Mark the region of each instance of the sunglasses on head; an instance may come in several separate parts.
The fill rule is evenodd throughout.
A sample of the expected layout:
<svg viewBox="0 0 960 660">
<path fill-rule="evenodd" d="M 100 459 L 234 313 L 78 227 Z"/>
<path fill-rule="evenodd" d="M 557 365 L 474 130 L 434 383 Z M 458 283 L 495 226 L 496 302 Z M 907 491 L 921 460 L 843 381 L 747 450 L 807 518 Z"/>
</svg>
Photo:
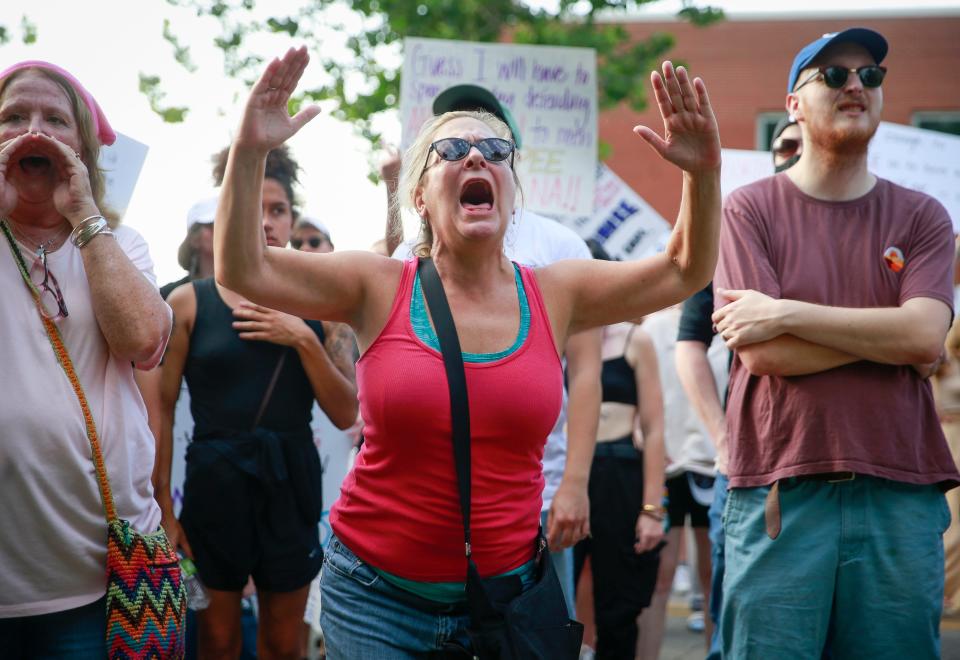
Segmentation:
<svg viewBox="0 0 960 660">
<path fill-rule="evenodd" d="M 428 166 L 430 153 L 435 151 L 442 160 L 449 161 L 459 161 L 466 157 L 472 147 L 476 147 L 487 162 L 501 162 L 509 158 L 511 167 L 513 166 L 513 158 L 515 147 L 513 142 L 506 139 L 494 137 L 482 139 L 476 142 L 471 142 L 465 139 L 452 137 L 438 140 L 432 143 L 429 148 L 426 161 L 420 176 L 425 172 Z"/>
<path fill-rule="evenodd" d="M 798 139 L 788 138 L 782 138 L 775 141 L 772 147 L 773 154 L 784 157 L 789 157 L 797 153 L 802 142 Z"/>
<path fill-rule="evenodd" d="M 839 89 L 846 84 L 849 73 L 856 73 L 864 88 L 877 88 L 881 86 L 887 71 L 885 67 L 874 65 L 867 65 L 855 69 L 837 66 L 818 67 L 814 73 L 794 88 L 794 92 L 798 91 L 801 87 L 821 76 L 825 85 L 832 89 Z"/>
<path fill-rule="evenodd" d="M 323 240 L 321 237 L 313 236 L 306 239 L 296 238 L 291 239 L 291 244 L 293 248 L 299 250 L 305 243 L 312 248 L 316 249 L 322 244 Z"/>
</svg>

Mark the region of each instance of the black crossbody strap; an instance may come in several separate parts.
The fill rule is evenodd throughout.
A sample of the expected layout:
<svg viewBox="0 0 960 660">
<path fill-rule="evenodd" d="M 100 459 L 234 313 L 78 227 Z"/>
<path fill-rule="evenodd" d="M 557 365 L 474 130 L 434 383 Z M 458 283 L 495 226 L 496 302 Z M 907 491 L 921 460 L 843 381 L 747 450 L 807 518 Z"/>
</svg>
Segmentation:
<svg viewBox="0 0 960 660">
<path fill-rule="evenodd" d="M 470 517 L 471 505 L 471 477 L 470 422 L 466 380 L 461 349 L 456 329 L 442 283 L 432 258 L 420 258 L 417 266 L 424 295 L 438 338 L 443 358 L 449 390 L 452 420 L 452 434 L 459 495 L 464 531 L 465 553 L 469 561 L 471 555 Z"/>
</svg>

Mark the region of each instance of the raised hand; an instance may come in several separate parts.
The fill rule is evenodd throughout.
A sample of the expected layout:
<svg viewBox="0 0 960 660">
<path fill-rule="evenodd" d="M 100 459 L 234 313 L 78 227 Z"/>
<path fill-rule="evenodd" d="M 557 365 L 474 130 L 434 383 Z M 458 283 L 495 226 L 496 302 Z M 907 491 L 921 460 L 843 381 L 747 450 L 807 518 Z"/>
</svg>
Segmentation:
<svg viewBox="0 0 960 660">
<path fill-rule="evenodd" d="M 23 185 L 23 181 L 18 179 L 15 171 L 11 171 L 25 155 L 49 160 L 49 181 L 52 186 L 52 200 L 57 211 L 73 225 L 92 215 L 99 214 L 92 192 L 88 170 L 80 155 L 67 145 L 53 137 L 39 132 L 27 132 L 9 141 L 0 149 L 0 214 L 7 215 L 15 208 L 19 198 L 18 181 Z"/>
<path fill-rule="evenodd" d="M 17 153 L 27 134 L 23 134 L 0 145 L 0 216 L 7 217 L 16 208 L 19 197 L 17 190 L 8 176 L 8 169 L 18 165 L 12 157 Z"/>
<path fill-rule="evenodd" d="M 53 194 L 54 207 L 74 226 L 86 218 L 100 213 L 94 200 L 90 182 L 89 172 L 79 153 L 73 151 L 70 147 L 54 138 L 43 134 L 37 134 L 41 141 L 40 143 L 53 160 L 58 178 Z"/>
<path fill-rule="evenodd" d="M 320 108 L 314 105 L 307 106 L 291 117 L 288 111 L 288 103 L 309 60 L 305 46 L 298 49 L 290 48 L 282 58 L 273 58 L 251 91 L 235 141 L 236 146 L 251 148 L 265 153 L 279 146 L 291 137 L 320 112 Z"/>
<path fill-rule="evenodd" d="M 664 125 L 664 137 L 647 127 L 638 124 L 633 131 L 647 142 L 662 158 L 691 173 L 714 169 L 720 166 L 720 143 L 717 123 L 710 104 L 705 85 L 699 77 L 691 82 L 685 67 L 674 68 L 671 62 L 665 61 L 662 66 L 663 75 L 655 71 L 651 73 L 651 82 Z"/>
<path fill-rule="evenodd" d="M 378 169 L 381 179 L 388 185 L 397 185 L 401 168 L 401 155 L 398 149 L 393 146 L 387 146 L 378 165 Z"/>
</svg>

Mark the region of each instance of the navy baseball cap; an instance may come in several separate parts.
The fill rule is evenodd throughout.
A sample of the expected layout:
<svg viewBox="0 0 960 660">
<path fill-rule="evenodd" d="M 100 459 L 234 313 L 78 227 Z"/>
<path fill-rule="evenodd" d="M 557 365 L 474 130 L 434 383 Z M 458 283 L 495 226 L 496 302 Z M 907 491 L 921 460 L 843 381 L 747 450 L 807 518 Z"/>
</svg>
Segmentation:
<svg viewBox="0 0 960 660">
<path fill-rule="evenodd" d="M 432 107 L 434 115 L 438 115 L 448 112 L 462 110 L 484 110 L 494 115 L 503 121 L 510 130 L 517 148 L 521 147 L 521 135 L 510 110 L 498 100 L 492 92 L 481 86 L 469 84 L 462 84 L 450 87 L 443 91 L 434 99 Z"/>
<path fill-rule="evenodd" d="M 874 59 L 876 64 L 880 64 L 888 52 L 888 44 L 884 37 L 877 32 L 866 28 L 856 27 L 833 33 L 828 33 L 807 45 L 798 52 L 793 61 L 788 78 L 787 93 L 792 93 L 796 84 L 800 72 L 810 64 L 824 49 L 833 44 L 847 42 L 859 44 L 865 48 Z"/>
</svg>

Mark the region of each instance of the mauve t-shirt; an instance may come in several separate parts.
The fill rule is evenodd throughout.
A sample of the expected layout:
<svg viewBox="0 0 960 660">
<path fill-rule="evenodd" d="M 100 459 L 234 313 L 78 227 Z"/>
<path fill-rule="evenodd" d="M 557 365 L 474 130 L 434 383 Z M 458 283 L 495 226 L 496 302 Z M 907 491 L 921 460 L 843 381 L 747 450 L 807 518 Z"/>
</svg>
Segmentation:
<svg viewBox="0 0 960 660">
<path fill-rule="evenodd" d="M 938 299 L 952 309 L 953 234 L 950 219 L 944 208 L 933 198 L 882 179 L 864 197 L 844 202 L 827 202 L 805 195 L 784 172 L 734 191 L 724 202 L 718 267 L 714 281 L 716 287 L 756 290 L 775 298 L 799 300 L 821 305 L 858 308 L 899 306 L 912 297 Z M 733 487 L 763 486 L 784 477 L 848 470 L 907 483 L 956 485 L 960 479 L 938 422 L 930 384 L 909 367 L 861 361 L 815 374 L 787 377 L 751 375 L 735 354 L 731 369 L 727 414 L 730 482 Z M 717 296 L 717 307 L 726 302 Z"/>
</svg>

